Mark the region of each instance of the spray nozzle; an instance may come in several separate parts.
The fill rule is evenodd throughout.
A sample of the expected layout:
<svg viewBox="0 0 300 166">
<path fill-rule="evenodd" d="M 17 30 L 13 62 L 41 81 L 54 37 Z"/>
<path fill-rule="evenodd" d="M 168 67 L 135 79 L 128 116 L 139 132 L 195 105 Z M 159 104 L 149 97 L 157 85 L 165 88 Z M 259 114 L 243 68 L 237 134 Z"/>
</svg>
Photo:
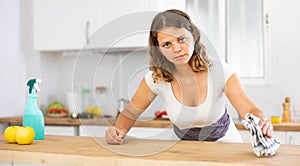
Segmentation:
<svg viewBox="0 0 300 166">
<path fill-rule="evenodd" d="M 32 89 L 37 90 L 35 91 L 40 91 L 40 89 L 38 85 L 38 84 L 42 82 L 42 80 L 40 79 L 31 79 L 27 82 L 27 86 L 29 86 L 29 93 L 33 92 L 32 91 Z"/>
</svg>

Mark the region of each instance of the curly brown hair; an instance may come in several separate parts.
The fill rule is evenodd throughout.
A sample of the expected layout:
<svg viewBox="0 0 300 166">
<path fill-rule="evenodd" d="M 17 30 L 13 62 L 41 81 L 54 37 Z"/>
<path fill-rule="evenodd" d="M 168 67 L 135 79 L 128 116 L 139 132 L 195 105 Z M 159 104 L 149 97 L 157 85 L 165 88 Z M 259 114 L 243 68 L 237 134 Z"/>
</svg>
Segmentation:
<svg viewBox="0 0 300 166">
<path fill-rule="evenodd" d="M 208 58 L 206 54 L 206 49 L 204 45 L 200 41 L 200 31 L 197 27 L 191 20 L 189 16 L 185 12 L 174 9 L 170 9 L 172 10 L 167 10 L 163 12 L 158 13 L 154 18 L 152 22 L 149 36 L 150 58 L 150 70 L 153 71 L 153 75 L 152 75 L 154 82 L 160 81 L 169 82 L 173 81 L 171 73 L 175 70 L 174 64 L 167 60 L 162 54 L 159 49 L 157 37 L 157 32 L 161 29 L 165 27 L 169 27 L 184 28 L 190 32 L 193 36 L 195 42 L 194 51 L 191 58 L 188 63 L 191 67 L 193 71 L 197 72 L 208 69 L 212 65 Z"/>
</svg>

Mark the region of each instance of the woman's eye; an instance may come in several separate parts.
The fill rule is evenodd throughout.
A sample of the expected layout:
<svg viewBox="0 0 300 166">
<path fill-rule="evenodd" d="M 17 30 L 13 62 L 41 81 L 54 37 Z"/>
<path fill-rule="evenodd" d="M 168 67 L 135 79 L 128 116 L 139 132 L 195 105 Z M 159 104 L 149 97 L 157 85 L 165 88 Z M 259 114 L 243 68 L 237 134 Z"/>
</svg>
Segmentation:
<svg viewBox="0 0 300 166">
<path fill-rule="evenodd" d="M 180 43 L 181 42 L 185 42 L 186 39 L 183 37 L 178 39 Z"/>
<path fill-rule="evenodd" d="M 161 46 L 165 48 L 166 48 L 170 47 L 170 43 L 165 43 Z"/>
</svg>

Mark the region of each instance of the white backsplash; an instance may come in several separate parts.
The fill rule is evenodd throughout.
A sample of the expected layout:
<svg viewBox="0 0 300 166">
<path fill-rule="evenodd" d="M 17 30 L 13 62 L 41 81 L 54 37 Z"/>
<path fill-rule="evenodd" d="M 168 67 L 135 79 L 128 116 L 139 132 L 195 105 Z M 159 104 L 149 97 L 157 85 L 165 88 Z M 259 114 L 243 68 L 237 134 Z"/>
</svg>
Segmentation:
<svg viewBox="0 0 300 166">
<path fill-rule="evenodd" d="M 56 55 L 59 53 L 42 53 L 41 60 L 44 63 L 43 74 L 45 78 L 43 85 L 46 89 L 47 86 L 47 92 L 41 93 L 41 104 L 47 105 L 51 102 L 56 101 L 60 101 L 66 104 L 66 93 L 74 91 L 72 92 L 80 93 L 82 88 L 86 87 L 91 89 L 93 101 L 92 102 L 92 106 L 97 106 L 100 102 L 99 96 L 95 94 L 95 87 L 99 86 L 103 86 L 107 87 L 107 91 L 105 93 L 107 99 L 104 107 L 110 110 L 103 110 L 104 113 L 115 116 L 117 112 L 118 102 L 120 98 L 130 99 L 134 93 L 139 83 L 147 71 L 148 69 L 148 51 L 138 51 L 131 53 L 126 52 L 122 53 L 117 53 L 106 55 L 100 53 L 87 55 L 71 56 Z M 142 119 L 150 117 L 154 117 L 154 111 L 163 109 L 163 105 L 160 101 L 156 100 L 150 107 L 149 109 L 145 111 L 141 117 Z M 55 64 L 51 63 L 55 60 Z"/>
</svg>

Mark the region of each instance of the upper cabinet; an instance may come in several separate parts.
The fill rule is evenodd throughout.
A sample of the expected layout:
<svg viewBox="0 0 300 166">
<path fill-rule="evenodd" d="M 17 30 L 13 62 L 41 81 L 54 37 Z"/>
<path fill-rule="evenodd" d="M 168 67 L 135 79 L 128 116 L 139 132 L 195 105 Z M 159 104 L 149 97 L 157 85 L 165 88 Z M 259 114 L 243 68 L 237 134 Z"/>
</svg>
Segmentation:
<svg viewBox="0 0 300 166">
<path fill-rule="evenodd" d="M 185 0 L 166 0 L 162 1 L 156 0 L 132 0 L 128 1 L 118 0 L 111 0 L 107 1 L 101 0 L 34 0 L 34 49 L 38 51 L 70 50 L 89 49 L 141 47 L 146 46 L 148 41 L 147 36 L 153 16 L 159 11 L 173 8 L 185 10 Z"/>
<path fill-rule="evenodd" d="M 92 6 L 90 1 L 84 0 L 34 0 L 34 50 L 56 50 L 73 49 L 77 49 L 84 45 L 86 41 L 90 28 L 90 19 L 92 15 Z"/>
</svg>

